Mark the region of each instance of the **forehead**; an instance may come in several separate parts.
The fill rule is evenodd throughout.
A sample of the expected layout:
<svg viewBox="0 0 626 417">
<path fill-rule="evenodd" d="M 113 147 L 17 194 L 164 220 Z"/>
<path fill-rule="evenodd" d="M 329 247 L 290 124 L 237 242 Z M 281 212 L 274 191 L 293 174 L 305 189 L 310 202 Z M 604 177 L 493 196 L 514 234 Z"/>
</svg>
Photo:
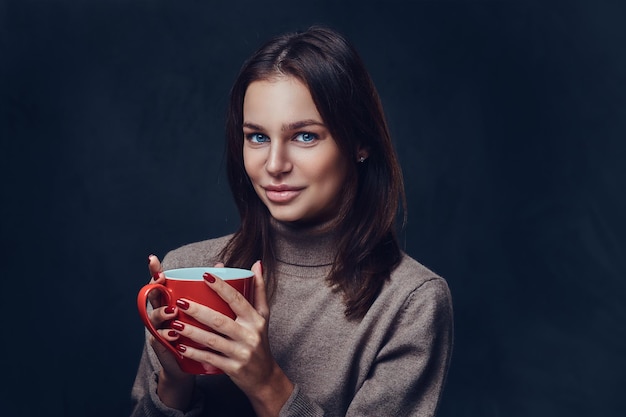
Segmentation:
<svg viewBox="0 0 626 417">
<path fill-rule="evenodd" d="M 257 123 L 268 123 L 272 122 L 289 123 L 298 121 L 303 119 L 322 120 L 308 88 L 303 82 L 293 76 L 280 76 L 269 79 L 254 81 L 248 87 L 244 97 L 243 110 L 244 122 Z"/>
</svg>

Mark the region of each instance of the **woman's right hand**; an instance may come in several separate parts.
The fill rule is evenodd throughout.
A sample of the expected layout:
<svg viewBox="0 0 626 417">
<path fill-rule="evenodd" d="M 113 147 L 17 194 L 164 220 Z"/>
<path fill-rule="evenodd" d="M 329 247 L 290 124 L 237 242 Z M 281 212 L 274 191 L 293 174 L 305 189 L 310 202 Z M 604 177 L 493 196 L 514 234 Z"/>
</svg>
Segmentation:
<svg viewBox="0 0 626 417">
<path fill-rule="evenodd" d="M 157 392 L 162 402 L 169 407 L 181 410 L 185 410 L 189 407 L 195 379 L 194 375 L 186 373 L 181 370 L 172 352 L 160 343 L 154 336 L 150 335 L 149 341 L 162 366 L 159 376 Z M 147 296 L 153 308 L 149 316 L 150 321 L 164 339 L 174 343 L 179 337 L 175 331 L 164 326 L 167 322 L 176 318 L 178 313 L 178 307 L 161 306 L 158 291 L 153 291 Z M 165 279 L 159 259 L 154 255 L 149 255 L 149 270 L 152 278 L 150 283 L 165 284 Z"/>
</svg>

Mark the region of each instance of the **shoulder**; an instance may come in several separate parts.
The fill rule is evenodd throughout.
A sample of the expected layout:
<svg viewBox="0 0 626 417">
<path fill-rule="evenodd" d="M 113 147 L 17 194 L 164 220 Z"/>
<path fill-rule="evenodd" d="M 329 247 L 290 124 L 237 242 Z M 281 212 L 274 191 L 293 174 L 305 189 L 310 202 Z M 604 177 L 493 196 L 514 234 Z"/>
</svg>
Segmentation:
<svg viewBox="0 0 626 417">
<path fill-rule="evenodd" d="M 405 253 L 402 253 L 402 257 L 400 262 L 396 268 L 391 272 L 390 281 L 396 285 L 404 286 L 408 289 L 413 288 L 417 288 L 430 281 L 435 281 L 445 283 L 445 279 Z"/>
<path fill-rule="evenodd" d="M 383 290 L 383 293 L 390 297 L 398 298 L 397 302 L 401 302 L 406 306 L 410 304 L 421 303 L 425 302 L 439 305 L 440 308 L 451 308 L 451 294 L 446 280 L 442 277 L 403 252 L 401 263 L 392 271 L 389 281 Z"/>
<path fill-rule="evenodd" d="M 447 283 L 444 278 L 404 253 L 401 262 L 392 272 L 364 320 L 368 320 L 383 328 L 382 333 L 390 340 L 396 340 L 388 346 L 422 346 L 430 343 L 436 338 L 440 338 L 448 347 L 448 341 L 452 341 L 453 323 L 453 313 L 452 298 Z"/>
<path fill-rule="evenodd" d="M 200 266 L 213 266 L 215 263 L 223 261 L 219 258 L 219 254 L 229 241 L 233 235 L 227 235 L 220 237 L 187 244 L 168 252 L 165 256 L 162 263 L 164 270 L 178 268 Z"/>
</svg>

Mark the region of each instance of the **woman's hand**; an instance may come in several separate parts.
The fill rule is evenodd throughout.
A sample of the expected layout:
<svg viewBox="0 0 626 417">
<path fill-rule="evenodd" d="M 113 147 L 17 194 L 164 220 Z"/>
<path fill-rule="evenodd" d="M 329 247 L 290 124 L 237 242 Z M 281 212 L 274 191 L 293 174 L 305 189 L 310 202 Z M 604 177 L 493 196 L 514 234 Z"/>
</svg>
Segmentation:
<svg viewBox="0 0 626 417">
<path fill-rule="evenodd" d="M 177 300 L 177 306 L 188 314 L 217 332 L 211 332 L 186 324 L 179 333 L 214 351 L 201 350 L 179 344 L 182 355 L 190 358 L 222 369 L 249 398 L 258 416 L 277 416 L 280 410 L 291 394 L 293 385 L 276 362 L 271 354 L 268 337 L 269 310 L 262 271 L 261 261 L 257 261 L 252 268 L 254 275 L 254 305 L 250 304 L 238 291 L 217 277 L 208 274 L 206 281 L 208 286 L 227 302 L 237 317 L 235 320 L 212 309 L 186 299 Z"/>
<path fill-rule="evenodd" d="M 190 404 L 194 381 L 194 376 L 181 370 L 173 354 L 151 335 L 149 341 L 161 364 L 162 368 L 159 374 L 157 392 L 162 402 L 169 407 L 186 411 Z M 177 317 L 178 308 L 171 309 L 166 306 L 161 306 L 158 291 L 153 290 L 148 296 L 153 309 L 149 315 L 150 321 L 164 339 L 172 342 L 178 339 L 180 335 L 169 328 L 164 328 L 165 324 Z M 153 255 L 149 255 L 149 270 L 152 277 L 150 283 L 166 284 L 159 259 Z"/>
</svg>

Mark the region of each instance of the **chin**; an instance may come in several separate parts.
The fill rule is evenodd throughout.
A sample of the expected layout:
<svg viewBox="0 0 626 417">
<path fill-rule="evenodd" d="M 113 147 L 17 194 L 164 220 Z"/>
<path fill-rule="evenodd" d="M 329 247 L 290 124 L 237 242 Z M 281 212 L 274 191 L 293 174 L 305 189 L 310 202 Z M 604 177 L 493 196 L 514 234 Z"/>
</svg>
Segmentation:
<svg viewBox="0 0 626 417">
<path fill-rule="evenodd" d="M 276 220 L 281 222 L 290 223 L 296 223 L 301 221 L 305 219 L 304 214 L 293 210 L 283 206 L 284 207 L 275 207 L 269 210 L 271 216 Z"/>
<path fill-rule="evenodd" d="M 271 213 L 270 211 L 271 216 L 277 221 L 279 222 L 301 227 L 308 227 L 315 226 L 327 223 L 330 219 L 326 218 L 314 217 L 309 217 L 301 215 L 281 213 Z"/>
<path fill-rule="evenodd" d="M 276 220 L 280 222 L 289 223 L 299 223 L 299 222 L 303 221 L 302 217 L 300 216 L 284 214 L 272 213 L 270 213 L 272 217 Z"/>
</svg>

